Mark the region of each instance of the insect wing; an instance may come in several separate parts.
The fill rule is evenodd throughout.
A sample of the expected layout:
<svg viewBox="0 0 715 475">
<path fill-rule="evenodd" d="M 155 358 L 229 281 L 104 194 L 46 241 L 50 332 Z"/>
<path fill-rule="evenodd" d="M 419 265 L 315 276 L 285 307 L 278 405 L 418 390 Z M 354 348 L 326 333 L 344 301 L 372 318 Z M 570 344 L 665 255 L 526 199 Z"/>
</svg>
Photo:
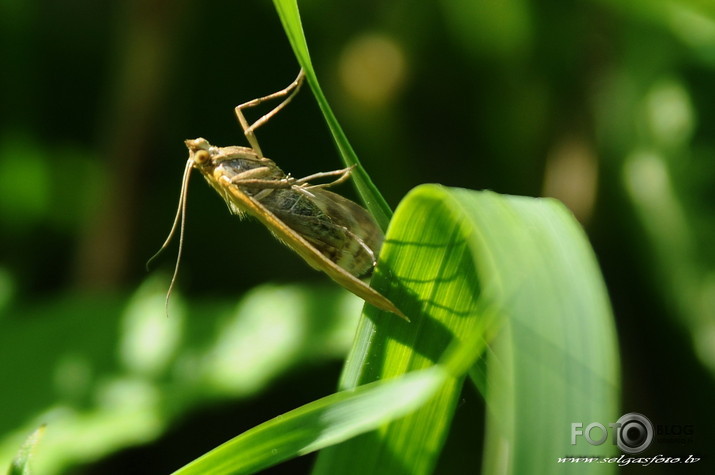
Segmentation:
<svg viewBox="0 0 715 475">
<path fill-rule="evenodd" d="M 226 183 L 219 183 L 217 187 L 223 188 L 223 195 L 239 208 L 244 209 L 256 218 L 273 232 L 276 237 L 285 243 L 314 268 L 323 271 L 336 282 L 353 293 L 376 307 L 393 313 L 409 321 L 407 317 L 388 299 L 361 280 L 355 277 L 320 253 L 314 246 L 284 223 L 264 206 L 243 192 L 236 186 Z M 218 180 L 216 176 L 211 176 L 212 180 Z"/>
<path fill-rule="evenodd" d="M 379 252 L 383 239 L 383 234 L 366 211 L 354 203 L 338 195 L 319 189 L 312 189 L 299 192 L 292 189 L 278 191 L 266 198 L 275 198 L 271 203 L 261 200 L 257 200 L 272 212 L 277 218 L 311 244 L 324 256 L 352 275 L 361 278 L 371 273 L 375 263 L 375 256 Z"/>
<path fill-rule="evenodd" d="M 370 214 L 363 208 L 342 196 L 320 188 L 310 189 L 310 193 L 314 194 L 312 201 L 329 219 L 331 226 L 341 231 L 345 237 L 345 241 L 336 259 L 331 259 L 341 267 L 357 277 L 362 277 L 371 274 L 384 239 L 384 235 Z"/>
<path fill-rule="evenodd" d="M 322 189 L 310 190 L 315 196 L 314 202 L 337 224 L 345 227 L 362 240 L 377 256 L 378 255 L 384 239 L 382 232 L 370 214 L 362 207 L 350 200 L 338 194 Z"/>
</svg>

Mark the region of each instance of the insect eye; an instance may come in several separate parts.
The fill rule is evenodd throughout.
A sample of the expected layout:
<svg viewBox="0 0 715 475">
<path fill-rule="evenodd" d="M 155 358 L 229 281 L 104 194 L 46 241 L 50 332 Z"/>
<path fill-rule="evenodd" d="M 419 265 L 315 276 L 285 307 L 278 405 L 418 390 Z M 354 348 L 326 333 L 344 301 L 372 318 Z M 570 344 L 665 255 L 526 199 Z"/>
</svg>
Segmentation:
<svg viewBox="0 0 715 475">
<path fill-rule="evenodd" d="M 203 164 L 207 162 L 210 158 L 210 155 L 208 151 L 204 150 L 200 150 L 195 153 L 194 158 L 195 163 L 200 164 L 198 165 Z"/>
</svg>

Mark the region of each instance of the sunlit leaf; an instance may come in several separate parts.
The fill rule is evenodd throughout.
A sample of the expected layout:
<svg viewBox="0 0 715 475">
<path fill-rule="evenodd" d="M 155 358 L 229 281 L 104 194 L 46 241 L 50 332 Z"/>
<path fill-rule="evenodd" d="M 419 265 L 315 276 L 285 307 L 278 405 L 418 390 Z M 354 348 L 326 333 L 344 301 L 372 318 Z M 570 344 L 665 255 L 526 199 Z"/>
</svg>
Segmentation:
<svg viewBox="0 0 715 475">
<path fill-rule="evenodd" d="M 41 426 L 32 433 L 25 441 L 12 462 L 8 471 L 8 475 L 29 475 L 32 473 L 31 466 L 31 459 L 35 448 L 39 442 L 45 430 L 45 426 Z"/>
<path fill-rule="evenodd" d="M 617 417 L 618 365 L 610 307 L 591 250 L 570 213 L 556 201 L 514 197 L 428 185 L 416 188 L 401 203 L 393 219 L 373 284 L 401 304 L 413 322 L 407 323 L 367 305 L 341 384 L 341 392 L 307 405 L 246 432 L 187 467 L 202 473 L 249 473 L 367 431 L 376 429 L 320 453 L 315 473 L 430 473 L 436 466 L 465 376 L 490 343 L 485 396 L 489 409 L 485 470 L 517 472 L 530 464 L 548 466 L 553 473 L 566 465 L 557 465 L 556 457 L 585 447 L 570 445 L 570 422 L 611 421 Z M 589 447 L 590 453 L 603 454 L 604 448 Z M 521 424 L 542 429 L 518 431 Z M 421 383 L 412 385 L 413 377 Z"/>
<path fill-rule="evenodd" d="M 399 304 L 415 323 L 405 326 L 369 308 L 343 376 L 342 388 L 392 377 L 456 357 L 470 362 L 484 350 L 473 342 L 497 332 L 488 361 L 486 402 L 490 411 L 484 464 L 487 472 L 503 470 L 518 472 L 530 463 L 549 464 L 551 473 L 559 470 L 554 458 L 570 452 L 570 422 L 602 420 L 611 421 L 617 417 L 618 365 L 614 331 L 608 300 L 592 254 L 583 233 L 568 211 L 555 201 L 505 196 L 429 185 L 413 190 L 396 210 L 374 285 Z M 438 395 L 414 414 L 320 454 L 316 473 L 429 473 L 436 465 L 461 387 L 457 375 Z M 539 423 L 533 431 L 517 429 L 533 422 Z M 601 453 L 595 447 L 587 453 Z"/>
<path fill-rule="evenodd" d="M 342 441 L 376 427 L 385 421 L 403 415 L 419 406 L 440 384 L 445 378 L 445 374 L 436 367 L 420 372 L 414 372 L 399 379 L 363 386 L 354 390 L 340 392 L 313 402 L 262 424 L 229 441 L 176 472 L 177 475 L 243 473 L 253 473 L 298 455 L 302 455 Z"/>
</svg>

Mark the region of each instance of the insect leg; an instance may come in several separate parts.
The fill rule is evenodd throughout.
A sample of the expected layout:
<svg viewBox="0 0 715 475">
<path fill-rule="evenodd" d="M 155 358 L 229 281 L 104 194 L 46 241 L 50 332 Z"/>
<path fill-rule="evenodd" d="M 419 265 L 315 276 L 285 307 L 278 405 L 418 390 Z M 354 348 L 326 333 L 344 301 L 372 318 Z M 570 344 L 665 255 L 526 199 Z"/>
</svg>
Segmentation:
<svg viewBox="0 0 715 475">
<path fill-rule="evenodd" d="M 259 181 L 269 181 L 267 180 L 262 180 L 263 177 L 269 176 L 275 171 L 269 167 L 258 167 L 252 169 L 246 170 L 239 173 L 230 178 L 230 183 L 236 184 L 241 183 L 242 185 L 244 181 L 248 181 L 258 179 L 262 179 Z"/>
<path fill-rule="evenodd" d="M 282 189 L 294 187 L 292 178 L 276 179 L 238 179 L 234 178 L 226 181 L 230 183 L 236 185 L 250 187 L 257 187 L 269 189 Z"/>
<path fill-rule="evenodd" d="M 304 186 L 305 189 L 316 188 L 325 188 L 337 185 L 349 179 L 352 172 L 356 165 L 354 165 L 343 169 L 326 172 L 321 172 L 310 175 L 294 181 L 293 185 L 298 186 L 306 185 L 309 181 L 321 178 L 339 175 L 337 179 L 331 182 L 323 184 Z"/>
<path fill-rule="evenodd" d="M 292 186 L 295 180 L 294 178 L 284 175 L 281 177 L 276 175 L 275 168 L 267 167 L 260 167 L 247 170 L 230 177 L 224 175 L 222 179 L 228 183 L 233 185 L 258 187 L 274 189 L 281 188 L 288 188 Z"/>
<path fill-rule="evenodd" d="M 263 155 L 255 135 L 255 130 L 269 120 L 291 101 L 300 88 L 304 80 L 305 76 L 304 71 L 301 69 L 295 80 L 287 87 L 275 93 L 249 101 L 239 105 L 235 108 L 235 112 L 244 133 L 249 143 L 261 158 Z M 243 113 L 244 109 L 254 107 L 266 101 L 276 99 L 282 97 L 286 97 L 280 104 L 252 124 L 249 124 Z"/>
</svg>

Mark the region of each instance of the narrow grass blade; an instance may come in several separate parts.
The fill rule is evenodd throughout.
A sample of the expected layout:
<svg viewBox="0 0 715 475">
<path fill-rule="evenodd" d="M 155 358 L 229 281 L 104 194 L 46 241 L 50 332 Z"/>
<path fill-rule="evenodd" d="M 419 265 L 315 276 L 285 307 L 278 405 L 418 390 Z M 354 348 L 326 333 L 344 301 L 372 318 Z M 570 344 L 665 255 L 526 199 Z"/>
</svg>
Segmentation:
<svg viewBox="0 0 715 475">
<path fill-rule="evenodd" d="M 212 474 L 236 474 L 253 473 L 293 457 L 306 454 L 343 441 L 358 434 L 374 429 L 386 421 L 403 415 L 420 406 L 445 381 L 446 375 L 438 366 L 424 371 L 411 373 L 400 378 L 363 386 L 354 390 L 337 393 L 313 402 L 264 423 L 236 437 L 177 471 L 175 475 Z"/>
<path fill-rule="evenodd" d="M 296 0 L 274 0 L 274 4 L 300 66 L 304 69 L 307 81 L 316 99 L 338 148 L 343 161 L 346 166 L 358 165 L 352 175 L 356 187 L 367 208 L 375 217 L 377 222 L 384 231 L 387 227 L 393 212 L 362 166 L 356 154 L 332 111 L 320 86 L 311 61 L 304 33 L 302 27 Z"/>
</svg>

